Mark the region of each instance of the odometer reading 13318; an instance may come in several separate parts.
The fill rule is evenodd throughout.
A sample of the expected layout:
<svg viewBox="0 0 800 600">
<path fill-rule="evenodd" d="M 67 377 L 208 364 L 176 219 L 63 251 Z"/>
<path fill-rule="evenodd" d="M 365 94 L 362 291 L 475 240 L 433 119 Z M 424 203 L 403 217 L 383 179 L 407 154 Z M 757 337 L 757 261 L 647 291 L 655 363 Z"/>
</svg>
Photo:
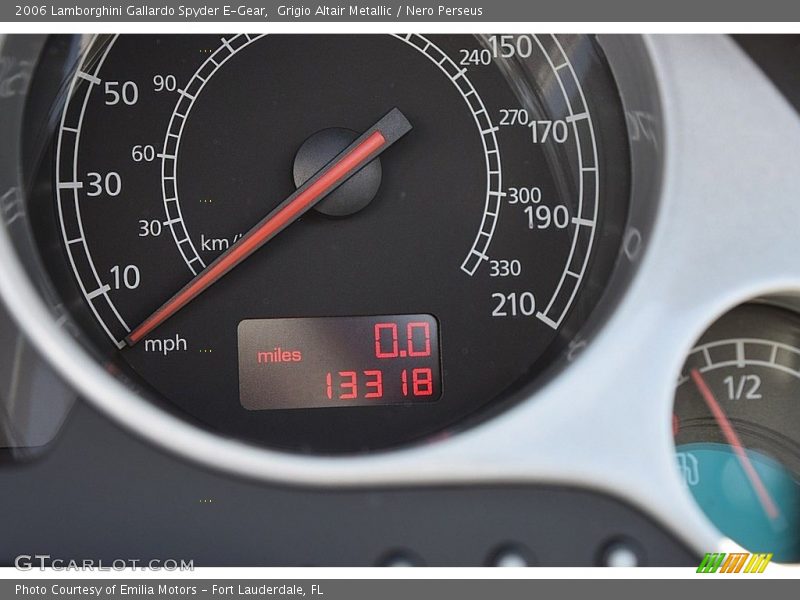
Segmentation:
<svg viewBox="0 0 800 600">
<path fill-rule="evenodd" d="M 238 328 L 240 400 L 244 407 L 251 410 L 356 406 L 426 402 L 436 401 L 441 394 L 438 329 L 436 319 L 430 315 L 393 315 L 372 317 L 295 318 L 281 319 L 253 319 L 241 321 Z"/>
</svg>

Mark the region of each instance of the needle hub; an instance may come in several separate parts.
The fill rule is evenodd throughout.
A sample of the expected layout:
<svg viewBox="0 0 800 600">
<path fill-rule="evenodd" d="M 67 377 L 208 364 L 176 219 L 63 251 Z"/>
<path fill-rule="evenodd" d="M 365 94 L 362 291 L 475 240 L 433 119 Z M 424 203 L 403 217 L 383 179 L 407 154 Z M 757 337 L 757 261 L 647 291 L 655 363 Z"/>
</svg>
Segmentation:
<svg viewBox="0 0 800 600">
<path fill-rule="evenodd" d="M 381 184 L 382 170 L 380 158 L 376 157 L 321 201 L 313 209 L 323 214 L 334 217 L 343 217 L 351 215 L 365 208 L 375 198 Z M 360 136 L 357 132 L 342 128 L 329 128 L 317 132 L 308 138 L 299 148 L 294 159 L 293 174 L 295 185 L 299 188 L 356 140 Z"/>
</svg>

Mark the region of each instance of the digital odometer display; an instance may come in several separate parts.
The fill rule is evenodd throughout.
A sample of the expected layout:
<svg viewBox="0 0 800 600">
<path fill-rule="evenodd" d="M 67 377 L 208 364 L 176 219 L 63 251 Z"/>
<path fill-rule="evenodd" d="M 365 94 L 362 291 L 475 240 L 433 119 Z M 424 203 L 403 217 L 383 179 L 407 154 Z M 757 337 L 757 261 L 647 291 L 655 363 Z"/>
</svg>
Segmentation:
<svg viewBox="0 0 800 600">
<path fill-rule="evenodd" d="M 629 191 L 628 135 L 619 95 L 599 44 L 592 36 L 472 35 L 202 35 L 102 35 L 87 46 L 67 93 L 48 170 L 55 202 L 48 220 L 59 225 L 60 253 L 52 261 L 66 305 L 78 311 L 86 334 L 136 386 L 203 428 L 234 439 L 306 453 L 360 453 L 437 437 L 494 410 L 562 356 L 602 295 L 617 258 L 626 223 Z M 44 251 L 59 245 L 43 236 Z"/>
<path fill-rule="evenodd" d="M 436 401 L 442 395 L 437 321 L 432 315 L 392 315 L 373 317 L 295 318 L 285 319 L 254 319 L 241 321 L 238 328 L 240 399 L 245 408 L 252 410 L 360 406 Z"/>
</svg>

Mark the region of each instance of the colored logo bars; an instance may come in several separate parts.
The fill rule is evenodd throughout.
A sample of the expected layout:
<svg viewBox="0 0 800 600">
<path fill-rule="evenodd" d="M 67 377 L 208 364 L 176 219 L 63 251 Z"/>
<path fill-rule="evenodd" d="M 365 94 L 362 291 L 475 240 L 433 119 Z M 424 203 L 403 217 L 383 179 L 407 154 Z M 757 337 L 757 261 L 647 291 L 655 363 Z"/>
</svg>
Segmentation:
<svg viewBox="0 0 800 600">
<path fill-rule="evenodd" d="M 773 553 L 759 553 L 755 554 L 747 553 L 706 553 L 703 559 L 697 569 L 697 573 L 763 573 L 773 556 Z"/>
</svg>

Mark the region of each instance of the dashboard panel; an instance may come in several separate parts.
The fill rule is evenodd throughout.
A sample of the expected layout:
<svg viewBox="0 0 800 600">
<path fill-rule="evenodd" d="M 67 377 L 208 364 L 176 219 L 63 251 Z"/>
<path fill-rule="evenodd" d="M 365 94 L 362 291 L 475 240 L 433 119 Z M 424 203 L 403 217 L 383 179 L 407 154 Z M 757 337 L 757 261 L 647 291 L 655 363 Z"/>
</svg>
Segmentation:
<svg viewBox="0 0 800 600">
<path fill-rule="evenodd" d="M 213 476 L 184 465 L 186 483 L 198 477 L 228 501 L 222 514 L 265 493 L 355 498 L 392 505 L 407 493 L 415 498 L 400 522 L 436 518 L 422 503 L 483 502 L 522 520 L 524 499 L 588 533 L 583 564 L 612 564 L 615 547 L 640 564 L 686 564 L 693 554 L 738 544 L 788 563 L 800 560 L 799 413 L 794 403 L 798 375 L 796 221 L 794 157 L 800 148 L 798 113 L 760 68 L 732 39 L 722 36 L 448 35 L 240 35 L 5 36 L 1 134 L 17 141 L 1 159 L 4 226 L 0 231 L 0 293 L 23 341 L 79 395 L 151 444 L 226 474 Z M 76 430 L 106 436 L 103 418 L 83 406 L 73 410 L 60 441 L 54 432 L 72 411 L 53 394 L 51 417 L 39 430 L 55 440 L 29 468 L 46 470 Z M 570 564 L 561 550 L 504 534 L 484 541 L 464 563 L 493 565 L 508 547 L 529 564 Z M 400 544 L 341 559 L 346 564 L 408 562 L 450 564 L 440 550 Z M 35 455 L 43 436 L 6 435 L 10 459 Z M 137 461 L 153 460 L 169 473 L 180 464 L 133 442 L 123 441 Z M 18 409 L 5 419 L 23 432 L 42 422 Z M 594 529 L 576 515 L 612 515 L 606 528 Z M 274 484 L 310 485 L 330 491 L 282 493 Z M 230 476 L 265 481 L 223 492 Z M 233 562 L 221 551 L 210 563 Z"/>
</svg>

